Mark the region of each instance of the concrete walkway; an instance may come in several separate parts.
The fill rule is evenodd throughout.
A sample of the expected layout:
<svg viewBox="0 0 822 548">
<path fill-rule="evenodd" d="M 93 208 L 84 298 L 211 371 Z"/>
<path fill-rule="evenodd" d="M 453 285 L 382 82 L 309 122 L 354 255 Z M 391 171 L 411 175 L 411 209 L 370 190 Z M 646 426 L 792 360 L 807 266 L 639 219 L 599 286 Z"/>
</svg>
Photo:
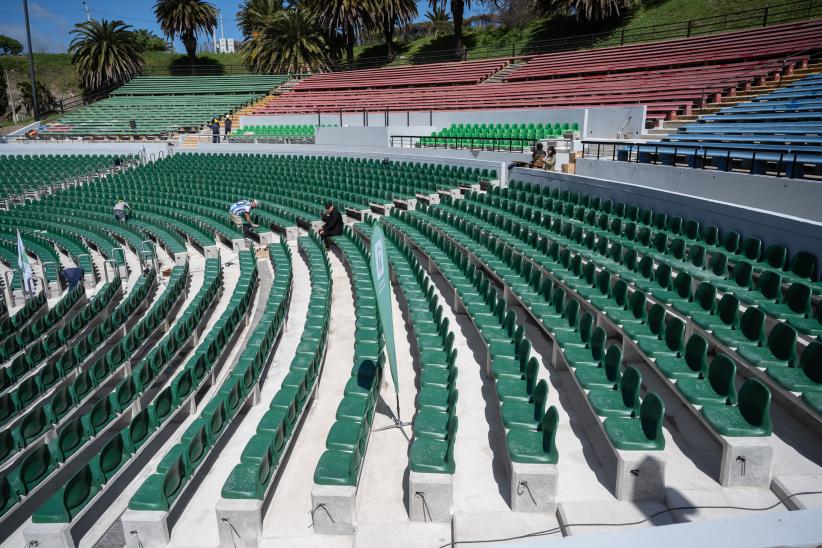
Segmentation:
<svg viewBox="0 0 822 548">
<path fill-rule="evenodd" d="M 350 376 L 354 352 L 354 329 L 355 319 L 352 288 L 348 274 L 338 257 L 330 254 L 333 283 L 331 317 L 326 358 L 315 399 L 312 404 L 275 491 L 263 521 L 263 536 L 259 546 L 313 546 L 350 547 L 353 543 L 353 537 L 317 536 L 311 530 L 311 492 L 316 465 L 325 448 L 325 440 L 329 430 L 335 419 L 336 408 L 342 398 L 345 385 Z"/>
</svg>

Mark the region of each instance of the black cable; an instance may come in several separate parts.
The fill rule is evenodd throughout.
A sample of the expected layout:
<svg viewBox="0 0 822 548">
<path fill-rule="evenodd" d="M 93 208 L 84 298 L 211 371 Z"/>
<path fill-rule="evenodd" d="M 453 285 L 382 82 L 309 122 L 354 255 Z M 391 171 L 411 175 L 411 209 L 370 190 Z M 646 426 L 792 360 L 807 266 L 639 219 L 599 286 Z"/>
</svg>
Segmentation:
<svg viewBox="0 0 822 548">
<path fill-rule="evenodd" d="M 460 544 L 470 544 L 495 543 L 554 534 L 561 532 L 562 527 L 611 527 L 634 526 L 639 525 L 651 520 L 660 515 L 675 511 L 709 509 L 726 509 L 746 511 L 768 511 L 778 506 L 791 498 L 807 495 L 822 495 L 822 491 L 802 491 L 785 496 L 770 506 L 755 508 L 724 505 L 682 506 L 665 509 L 654 513 L 644 519 L 632 522 L 612 523 L 589 523 L 567 524 L 560 527 L 504 538 L 455 541 L 439 546 L 438 548 L 446 548 Z"/>
</svg>

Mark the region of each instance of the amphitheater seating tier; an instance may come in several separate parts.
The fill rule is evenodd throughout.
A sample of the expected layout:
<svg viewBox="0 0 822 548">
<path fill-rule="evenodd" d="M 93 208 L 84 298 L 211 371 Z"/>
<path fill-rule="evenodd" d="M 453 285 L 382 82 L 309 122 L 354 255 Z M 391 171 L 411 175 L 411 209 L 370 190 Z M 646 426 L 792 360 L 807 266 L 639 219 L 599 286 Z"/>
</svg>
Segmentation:
<svg viewBox="0 0 822 548">
<path fill-rule="evenodd" d="M 814 20 L 743 31 L 636 45 L 540 55 L 518 68 L 501 83 L 466 83 L 458 73 L 449 81 L 449 75 L 463 64 L 457 63 L 391 68 L 392 73 L 407 73 L 407 80 L 390 80 L 391 87 L 382 87 L 371 79 L 379 80 L 382 69 L 355 71 L 357 78 L 347 78 L 346 73 L 313 75 L 285 94 L 267 98 L 253 107 L 253 114 L 285 114 L 331 112 L 453 110 L 580 107 L 643 104 L 648 106 L 648 120 L 670 119 L 679 114 L 689 114 L 694 105 L 743 85 L 749 85 L 757 79 L 776 75 L 795 66 L 803 66 L 822 41 L 822 22 Z M 424 83 L 436 79 L 441 85 L 415 86 L 414 81 Z M 335 89 L 323 83 L 336 80 L 346 82 Z"/>
<path fill-rule="evenodd" d="M 211 77 L 207 76 L 137 77 L 111 93 L 110 97 L 61 116 L 56 122 L 48 123 L 41 127 L 38 137 L 94 137 L 99 138 L 168 137 L 175 133 L 198 130 L 212 119 L 221 117 L 255 101 L 287 80 L 286 76 L 253 75 Z"/>
<path fill-rule="evenodd" d="M 807 77 L 747 102 L 739 103 L 698 119 L 696 123 L 685 125 L 659 141 L 652 141 L 638 147 L 628 147 L 623 153 L 638 153 L 640 162 L 658 162 L 668 165 L 683 163 L 692 167 L 710 165 L 722 171 L 744 169 L 756 174 L 783 174 L 797 178 L 812 175 L 822 166 L 822 74 Z"/>
</svg>

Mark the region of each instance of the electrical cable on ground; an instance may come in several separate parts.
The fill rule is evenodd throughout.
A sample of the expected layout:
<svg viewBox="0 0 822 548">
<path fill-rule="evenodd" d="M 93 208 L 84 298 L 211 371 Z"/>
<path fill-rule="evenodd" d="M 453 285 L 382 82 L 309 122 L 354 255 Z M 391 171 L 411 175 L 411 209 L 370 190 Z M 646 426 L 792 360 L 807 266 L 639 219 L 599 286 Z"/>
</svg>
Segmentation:
<svg viewBox="0 0 822 548">
<path fill-rule="evenodd" d="M 708 509 L 727 509 L 745 511 L 766 511 L 775 508 L 789 499 L 800 496 L 813 495 L 822 495 L 822 491 L 802 491 L 785 496 L 770 506 L 757 508 L 726 505 L 683 506 L 668 508 L 654 513 L 644 519 L 632 522 L 612 523 L 578 523 L 564 524 L 562 528 L 577 527 L 618 527 L 639 525 L 649 521 L 660 515 L 676 511 Z M 447 548 L 461 544 L 473 544 L 496 543 L 555 534 L 561 532 L 560 526 L 555 528 L 504 538 L 468 540 L 457 540 L 442 545 L 437 548 Z"/>
</svg>

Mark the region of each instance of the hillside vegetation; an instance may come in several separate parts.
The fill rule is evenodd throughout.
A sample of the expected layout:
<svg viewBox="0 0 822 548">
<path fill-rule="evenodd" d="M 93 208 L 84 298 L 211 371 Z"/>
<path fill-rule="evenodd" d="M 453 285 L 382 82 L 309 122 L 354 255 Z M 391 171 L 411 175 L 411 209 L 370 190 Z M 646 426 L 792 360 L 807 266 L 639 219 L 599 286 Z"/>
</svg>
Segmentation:
<svg viewBox="0 0 822 548">
<path fill-rule="evenodd" d="M 763 10 L 769 6 L 768 24 L 786 20 L 785 10 L 791 9 L 791 20 L 822 17 L 822 2 L 810 0 L 806 3 L 798 2 L 784 8 L 786 0 L 749 0 L 742 2 L 735 0 L 644 0 L 638 9 L 619 20 L 595 24 L 581 23 L 573 17 L 536 18 L 522 28 L 502 28 L 466 29 L 465 42 L 469 59 L 500 56 L 552 49 L 564 49 L 569 46 L 560 39 L 583 35 L 604 34 L 592 43 L 586 43 L 584 47 L 618 44 L 623 33 L 629 38 L 641 33 L 643 40 L 670 38 L 670 29 L 656 29 L 652 27 L 743 12 L 755 11 L 743 19 L 732 17 L 703 22 L 701 27 L 707 30 L 719 30 L 725 21 L 737 28 L 761 26 Z M 413 63 L 430 61 L 443 51 L 453 50 L 454 35 L 439 35 L 398 43 L 401 54 L 393 64 Z M 357 48 L 358 60 L 365 64 L 377 63 L 385 54 L 384 44 Z"/>
</svg>

